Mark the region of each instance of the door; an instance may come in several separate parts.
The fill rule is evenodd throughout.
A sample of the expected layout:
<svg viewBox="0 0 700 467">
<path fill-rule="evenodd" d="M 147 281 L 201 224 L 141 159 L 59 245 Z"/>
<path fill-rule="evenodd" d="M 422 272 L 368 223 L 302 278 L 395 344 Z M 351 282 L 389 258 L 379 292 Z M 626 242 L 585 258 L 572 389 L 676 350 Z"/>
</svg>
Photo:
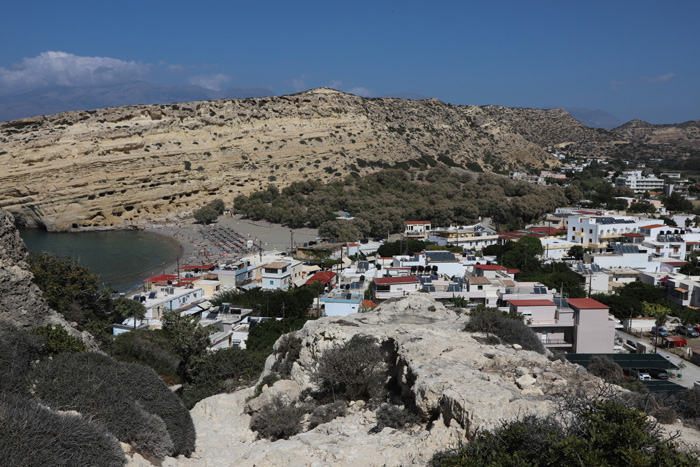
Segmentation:
<svg viewBox="0 0 700 467">
<path fill-rule="evenodd" d="M 547 330 L 543 330 L 542 332 L 541 330 L 541 342 L 544 344 L 548 343 L 547 342 L 547 336 L 548 332 Z"/>
</svg>

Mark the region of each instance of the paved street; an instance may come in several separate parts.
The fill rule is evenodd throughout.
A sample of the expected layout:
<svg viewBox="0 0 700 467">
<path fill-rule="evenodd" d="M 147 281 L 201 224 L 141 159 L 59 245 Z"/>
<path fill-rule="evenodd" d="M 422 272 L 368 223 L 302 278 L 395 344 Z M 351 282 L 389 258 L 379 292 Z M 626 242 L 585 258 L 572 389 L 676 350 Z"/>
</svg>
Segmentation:
<svg viewBox="0 0 700 467">
<path fill-rule="evenodd" d="M 676 355 L 660 348 L 657 351 L 658 354 L 663 356 L 673 363 L 678 365 L 682 362 L 686 364 L 686 366 L 682 371 L 682 378 L 671 377 L 670 381 L 683 386 L 690 388 L 694 386 L 695 381 L 700 381 L 700 367 L 697 366 L 688 361 L 682 359 Z M 617 334 L 624 340 L 630 340 L 636 343 L 641 342 L 647 345 L 650 345 L 650 339 L 644 337 L 640 338 L 619 330 L 616 330 Z"/>
</svg>

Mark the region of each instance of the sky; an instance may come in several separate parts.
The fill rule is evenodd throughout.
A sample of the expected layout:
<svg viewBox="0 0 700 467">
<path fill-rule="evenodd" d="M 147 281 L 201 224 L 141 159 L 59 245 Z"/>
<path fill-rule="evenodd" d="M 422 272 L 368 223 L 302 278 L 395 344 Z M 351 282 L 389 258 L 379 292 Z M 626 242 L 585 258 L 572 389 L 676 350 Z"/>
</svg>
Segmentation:
<svg viewBox="0 0 700 467">
<path fill-rule="evenodd" d="M 677 123 L 700 118 L 700 2 L 696 0 L 652 1 L 641 0 L 589 1 L 390 1 L 386 0 L 342 2 L 324 1 L 171 1 L 150 0 L 109 2 L 72 0 L 4 2 L 0 22 L 0 95 L 19 94 L 56 85 L 67 86 L 103 85 L 135 80 L 164 84 L 192 84 L 216 90 L 231 86 L 266 87 L 279 95 L 324 86 L 370 98 L 405 93 L 462 105 L 499 105 L 536 108 L 581 107 L 604 110 L 625 121 L 637 118 L 653 123 Z"/>
</svg>

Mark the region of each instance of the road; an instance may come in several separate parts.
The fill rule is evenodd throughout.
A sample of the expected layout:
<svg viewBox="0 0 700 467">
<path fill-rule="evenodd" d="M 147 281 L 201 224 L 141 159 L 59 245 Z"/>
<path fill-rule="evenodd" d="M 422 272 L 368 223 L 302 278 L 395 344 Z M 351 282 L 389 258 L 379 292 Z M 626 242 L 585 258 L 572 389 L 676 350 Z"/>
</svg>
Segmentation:
<svg viewBox="0 0 700 467">
<path fill-rule="evenodd" d="M 700 368 L 687 360 L 684 360 L 672 353 L 659 348 L 656 352 L 678 366 L 682 361 L 686 366 L 682 371 L 682 378 L 671 377 L 670 381 L 689 388 L 693 388 L 696 381 L 700 381 Z M 650 340 L 646 338 L 640 338 L 619 330 L 616 330 L 617 334 L 624 340 L 630 340 L 636 343 L 641 342 L 646 345 L 650 345 Z"/>
</svg>

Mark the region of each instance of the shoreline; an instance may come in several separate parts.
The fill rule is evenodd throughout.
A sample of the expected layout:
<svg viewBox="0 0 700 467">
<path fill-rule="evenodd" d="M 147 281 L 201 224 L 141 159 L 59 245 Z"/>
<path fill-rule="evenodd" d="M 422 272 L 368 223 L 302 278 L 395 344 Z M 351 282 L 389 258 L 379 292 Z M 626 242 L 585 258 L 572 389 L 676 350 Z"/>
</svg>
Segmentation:
<svg viewBox="0 0 700 467">
<path fill-rule="evenodd" d="M 254 221 L 238 215 L 221 215 L 216 223 L 208 225 L 196 224 L 190 221 L 178 222 L 150 223 L 140 230 L 162 236 L 178 244 L 180 248 L 179 260 L 180 266 L 208 264 L 214 264 L 238 259 L 251 254 L 251 250 L 224 245 L 216 238 L 216 234 L 223 232 L 236 236 L 240 242 L 252 241 L 254 246 L 258 245 L 265 250 L 289 250 L 293 236 L 295 245 L 318 239 L 317 229 L 306 228 L 296 229 L 291 229 L 280 224 L 276 224 L 263 221 Z M 163 273 L 169 274 L 177 272 L 177 260 L 151 271 L 155 275 Z"/>
</svg>

